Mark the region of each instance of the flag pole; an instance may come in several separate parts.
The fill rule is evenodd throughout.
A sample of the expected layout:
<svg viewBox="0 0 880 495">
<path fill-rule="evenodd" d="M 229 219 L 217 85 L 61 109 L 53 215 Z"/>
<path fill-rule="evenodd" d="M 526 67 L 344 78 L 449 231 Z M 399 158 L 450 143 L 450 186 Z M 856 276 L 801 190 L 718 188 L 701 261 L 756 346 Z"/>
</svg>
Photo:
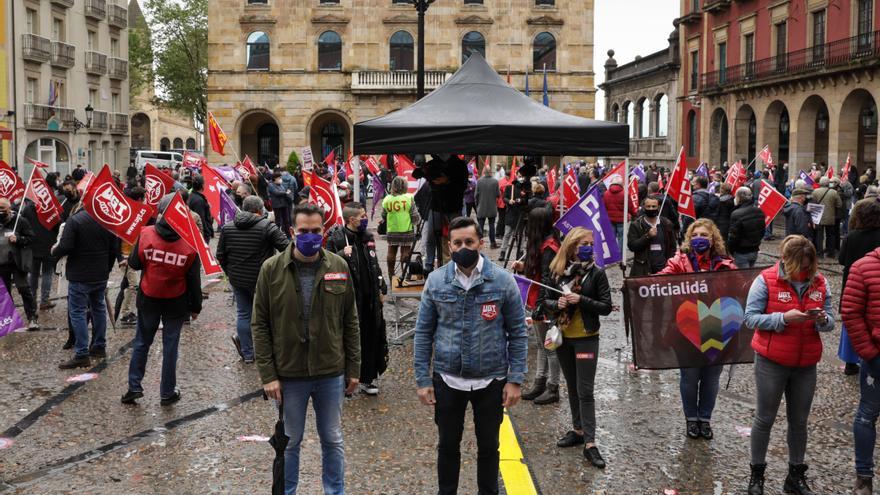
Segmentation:
<svg viewBox="0 0 880 495">
<path fill-rule="evenodd" d="M 25 203 L 24 202 L 27 197 L 28 191 L 30 188 L 32 180 L 34 173 L 38 166 L 32 164 L 32 170 L 30 175 L 25 189 L 24 196 L 22 197 L 21 206 L 15 221 L 12 233 L 15 234 Z"/>
<path fill-rule="evenodd" d="M 623 278 L 625 279 L 626 273 L 626 266 L 627 258 L 626 251 L 628 228 L 629 217 L 628 213 L 630 189 L 630 181 L 632 180 L 629 176 L 629 157 L 627 156 L 624 162 L 624 188 L 623 223 L 623 229 L 622 246 L 619 246 L 622 258 L 620 266 Z M 621 328 L 625 328 L 625 317 L 624 312 L 621 308 L 620 315 L 620 322 Z"/>
<path fill-rule="evenodd" d="M 681 146 L 680 150 L 676 164 L 671 174 L 667 180 L 667 183 L 664 192 L 664 196 L 659 209 L 660 215 L 662 215 L 663 210 L 667 197 L 668 197 L 669 183 L 676 173 L 680 165 L 681 161 L 681 157 L 685 147 Z"/>
</svg>

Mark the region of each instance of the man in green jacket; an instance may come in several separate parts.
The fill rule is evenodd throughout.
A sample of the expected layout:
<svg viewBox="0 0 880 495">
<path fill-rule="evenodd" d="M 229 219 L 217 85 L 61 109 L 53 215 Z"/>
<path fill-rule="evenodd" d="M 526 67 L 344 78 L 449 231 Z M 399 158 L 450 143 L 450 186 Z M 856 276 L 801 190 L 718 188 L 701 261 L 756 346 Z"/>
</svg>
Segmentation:
<svg viewBox="0 0 880 495">
<path fill-rule="evenodd" d="M 295 493 L 298 484 L 300 447 L 303 436 L 308 402 L 312 398 L 322 450 L 322 478 L 324 494 L 344 494 L 344 454 L 341 421 L 343 395 L 352 393 L 357 389 L 360 372 L 360 337 L 354 289 L 347 263 L 340 257 L 322 249 L 324 211 L 315 205 L 303 204 L 295 208 L 291 233 L 295 240 L 282 252 L 269 259 L 262 265 L 257 281 L 251 326 L 257 366 L 266 395 L 282 403 L 286 434 L 290 439 L 285 451 L 285 482 L 287 493 Z"/>
</svg>

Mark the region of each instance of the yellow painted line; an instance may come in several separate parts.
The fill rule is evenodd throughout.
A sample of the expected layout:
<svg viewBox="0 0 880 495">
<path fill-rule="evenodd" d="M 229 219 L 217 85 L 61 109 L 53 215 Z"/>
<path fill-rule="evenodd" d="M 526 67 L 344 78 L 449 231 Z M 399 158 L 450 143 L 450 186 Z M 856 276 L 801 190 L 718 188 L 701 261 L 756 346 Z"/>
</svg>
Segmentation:
<svg viewBox="0 0 880 495">
<path fill-rule="evenodd" d="M 505 411 L 499 435 L 500 453 L 500 469 L 503 482 L 508 495 L 537 495 L 537 490 L 524 458 L 512 424 L 506 411 Z"/>
</svg>

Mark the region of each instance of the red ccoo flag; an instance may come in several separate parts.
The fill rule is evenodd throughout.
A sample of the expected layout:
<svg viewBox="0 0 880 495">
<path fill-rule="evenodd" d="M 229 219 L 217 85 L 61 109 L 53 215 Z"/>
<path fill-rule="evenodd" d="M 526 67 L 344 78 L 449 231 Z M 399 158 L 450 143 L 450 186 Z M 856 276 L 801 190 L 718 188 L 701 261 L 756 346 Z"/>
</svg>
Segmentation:
<svg viewBox="0 0 880 495">
<path fill-rule="evenodd" d="M 765 147 L 760 151 L 759 156 L 762 160 L 764 162 L 769 165 L 773 166 L 773 161 L 772 154 L 769 148 L 769 145 L 765 145 Z"/>
<path fill-rule="evenodd" d="M 367 156 L 364 159 L 364 155 L 361 155 L 361 160 L 365 165 L 371 174 L 376 175 L 374 176 L 379 176 L 380 172 L 379 164 L 376 159 L 372 156 Z"/>
<path fill-rule="evenodd" d="M 547 174 L 547 178 L 548 194 L 553 194 L 556 190 L 556 184 L 557 180 L 556 173 L 556 168 L 554 167 L 549 170 Z"/>
<path fill-rule="evenodd" d="M 625 183 L 624 179 L 625 169 L 626 164 L 624 160 L 616 166 L 607 174 L 601 179 L 607 188 L 610 188 L 612 179 L 616 176 L 620 177 L 622 181 L 621 184 Z"/>
<path fill-rule="evenodd" d="M 765 216 L 765 226 L 769 225 L 777 215 L 784 207 L 788 201 L 785 197 L 766 181 L 762 180 L 759 194 L 757 202 L 758 207 L 762 210 Z"/>
<path fill-rule="evenodd" d="M 35 167 L 42 169 L 46 169 L 49 168 L 49 165 L 45 163 L 38 161 L 32 159 L 28 157 L 26 157 L 29 162 Z"/>
<path fill-rule="evenodd" d="M 6 161 L 0 160 L 0 197 L 8 199 L 11 203 L 15 203 L 21 201 L 25 193 L 25 186 L 21 179 Z"/>
<path fill-rule="evenodd" d="M 146 204 L 130 199 L 118 188 L 113 180 L 109 166 L 105 165 L 87 189 L 83 198 L 83 208 L 102 226 L 127 243 L 134 244 L 139 236 L 141 230 L 153 215 L 153 208 Z"/>
<path fill-rule="evenodd" d="M 204 273 L 208 276 L 219 273 L 222 273 L 222 269 L 210 250 L 195 222 L 188 207 L 183 202 L 178 192 L 174 197 L 165 210 L 162 215 L 166 223 L 180 236 L 183 241 L 193 249 L 197 251 Z"/>
<path fill-rule="evenodd" d="M 563 198 L 565 208 L 570 208 L 578 202 L 580 198 L 580 193 L 576 175 L 572 168 L 565 177 L 562 186 L 562 200 Z"/>
<path fill-rule="evenodd" d="M 155 208 L 158 204 L 161 198 L 167 194 L 174 192 L 174 180 L 166 174 L 163 173 L 150 163 L 146 163 L 144 169 L 144 178 L 146 194 L 144 200 L 146 203 Z"/>
<path fill-rule="evenodd" d="M 410 194 L 414 194 L 418 191 L 419 185 L 419 180 L 414 178 L 413 174 L 416 168 L 415 164 L 405 155 L 394 155 L 396 170 L 397 175 L 406 177 L 408 184 L 408 191 Z"/>
<path fill-rule="evenodd" d="M 244 161 L 243 159 L 240 166 L 246 169 L 249 175 L 257 175 L 257 171 L 255 166 L 249 156 L 245 154 Z"/>
<path fill-rule="evenodd" d="M 225 156 L 225 146 L 228 140 L 227 136 L 220 126 L 211 112 L 208 112 L 208 126 L 210 142 L 213 150 L 221 155 Z"/>
<path fill-rule="evenodd" d="M 26 189 L 25 197 L 34 203 L 37 217 L 41 225 L 47 230 L 51 230 L 60 222 L 61 218 L 62 209 L 60 204 L 45 180 L 39 168 L 34 168 L 31 176 L 29 185 Z"/>
<path fill-rule="evenodd" d="M 346 177 L 350 176 L 355 174 L 354 173 L 353 168 L 351 164 L 351 160 L 353 159 L 353 155 L 352 151 L 349 151 L 349 153 L 348 158 L 344 164 L 344 168 L 346 176 Z"/>
<path fill-rule="evenodd" d="M 734 192 L 746 182 L 746 172 L 740 161 L 737 161 L 729 170 L 725 182 L 731 185 L 731 188 Z"/>
<path fill-rule="evenodd" d="M 690 182 L 686 178 L 686 169 L 687 167 L 684 152 L 684 147 L 682 147 L 673 173 L 669 181 L 667 194 L 671 196 L 678 204 L 678 210 L 680 214 L 696 219 L 695 211 L 692 199 L 692 194 Z"/>
<path fill-rule="evenodd" d="M 630 214 L 634 216 L 638 209 L 639 205 L 639 201 L 638 178 L 635 176 L 630 176 L 630 182 L 628 192 Z"/>
<path fill-rule="evenodd" d="M 315 204 L 324 210 L 324 228 L 325 236 L 334 225 L 343 225 L 342 209 L 337 190 L 335 185 L 312 173 L 309 202 Z"/>
</svg>

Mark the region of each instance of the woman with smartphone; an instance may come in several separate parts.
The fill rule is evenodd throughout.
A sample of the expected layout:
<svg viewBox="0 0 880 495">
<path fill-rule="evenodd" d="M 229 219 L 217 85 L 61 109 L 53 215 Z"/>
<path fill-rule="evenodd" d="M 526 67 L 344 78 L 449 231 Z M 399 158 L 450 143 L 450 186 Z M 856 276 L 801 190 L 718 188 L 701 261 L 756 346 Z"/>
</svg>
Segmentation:
<svg viewBox="0 0 880 495">
<path fill-rule="evenodd" d="M 756 387 L 757 405 L 751 433 L 751 474 L 748 490 L 748 495 L 763 495 L 766 456 L 771 430 L 776 418 L 781 400 L 785 395 L 788 427 L 789 470 L 782 489 L 786 494 L 812 495 L 805 474 L 808 468 L 804 461 L 807 441 L 807 424 L 817 380 L 817 364 L 821 357 L 823 348 L 820 332 L 827 332 L 835 328 L 830 289 L 824 276 L 818 273 L 817 253 L 812 242 L 799 235 L 785 237 L 780 247 L 782 256 L 780 262 L 764 270 L 754 281 L 749 291 L 744 322 L 747 327 L 755 329 L 752 346 L 756 353 L 754 370 Z"/>
</svg>

